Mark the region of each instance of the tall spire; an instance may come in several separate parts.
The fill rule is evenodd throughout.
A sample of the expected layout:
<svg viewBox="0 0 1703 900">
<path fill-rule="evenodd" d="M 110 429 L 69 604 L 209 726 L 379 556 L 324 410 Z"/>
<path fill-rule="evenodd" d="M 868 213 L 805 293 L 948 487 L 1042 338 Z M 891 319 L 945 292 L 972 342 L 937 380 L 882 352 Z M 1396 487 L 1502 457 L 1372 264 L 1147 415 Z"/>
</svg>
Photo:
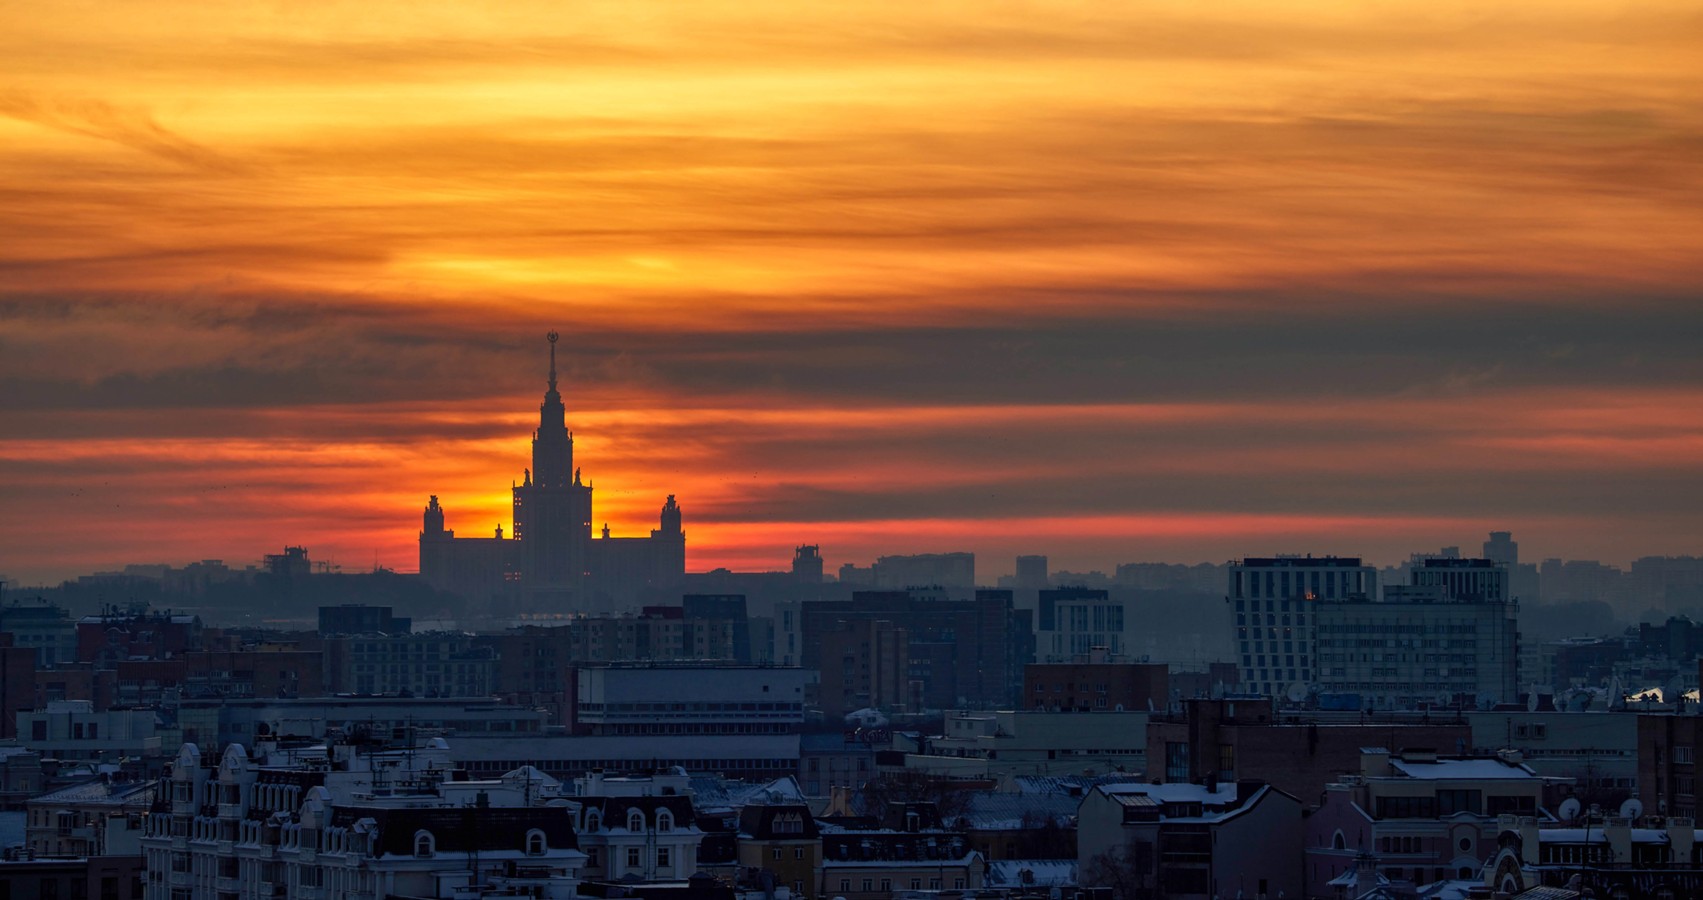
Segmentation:
<svg viewBox="0 0 1703 900">
<path fill-rule="evenodd" d="M 559 338 L 558 332 L 551 330 L 547 335 L 547 339 L 550 345 L 550 354 L 549 389 L 554 392 L 557 387 L 557 380 L 555 356 L 555 346 Z"/>
<path fill-rule="evenodd" d="M 552 331 L 547 334 L 550 350 L 550 363 L 548 387 L 540 407 L 539 429 L 534 433 L 532 479 L 538 485 L 550 487 L 564 487 L 569 485 L 572 472 L 572 438 L 565 426 L 565 410 L 559 393 L 555 354 L 559 333 Z"/>
</svg>

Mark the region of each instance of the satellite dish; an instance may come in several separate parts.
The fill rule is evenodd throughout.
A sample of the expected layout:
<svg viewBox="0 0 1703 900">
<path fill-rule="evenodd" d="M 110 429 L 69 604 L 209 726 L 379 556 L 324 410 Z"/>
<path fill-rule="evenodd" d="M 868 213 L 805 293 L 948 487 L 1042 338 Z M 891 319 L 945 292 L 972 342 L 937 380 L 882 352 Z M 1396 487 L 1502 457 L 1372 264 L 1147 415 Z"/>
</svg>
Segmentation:
<svg viewBox="0 0 1703 900">
<path fill-rule="evenodd" d="M 1477 707 L 1481 710 L 1489 710 L 1493 708 L 1496 702 L 1496 696 L 1487 691 L 1483 691 L 1478 694 L 1476 700 Z"/>
<path fill-rule="evenodd" d="M 1445 707 L 1449 706 L 1452 701 L 1452 695 L 1447 691 L 1441 691 L 1437 696 L 1435 701 L 1437 705 Z"/>
<path fill-rule="evenodd" d="M 1558 809 L 1558 815 L 1564 821 L 1570 822 L 1576 820 L 1582 808 L 1581 802 L 1575 797 L 1570 797 L 1562 802 Z"/>
<path fill-rule="evenodd" d="M 1640 800 L 1633 798 L 1625 801 L 1620 808 L 1620 816 L 1627 819 L 1632 820 L 1640 818 L 1643 812 L 1643 805 Z"/>
<path fill-rule="evenodd" d="M 1537 712 L 1539 704 L 1539 696 L 1534 688 L 1528 695 L 1528 700 L 1526 705 L 1528 712 Z"/>
<path fill-rule="evenodd" d="M 1285 693 L 1286 698 L 1290 701 L 1295 703 L 1299 703 L 1305 700 L 1308 692 L 1305 684 L 1300 682 L 1296 682 L 1289 685 Z"/>
</svg>

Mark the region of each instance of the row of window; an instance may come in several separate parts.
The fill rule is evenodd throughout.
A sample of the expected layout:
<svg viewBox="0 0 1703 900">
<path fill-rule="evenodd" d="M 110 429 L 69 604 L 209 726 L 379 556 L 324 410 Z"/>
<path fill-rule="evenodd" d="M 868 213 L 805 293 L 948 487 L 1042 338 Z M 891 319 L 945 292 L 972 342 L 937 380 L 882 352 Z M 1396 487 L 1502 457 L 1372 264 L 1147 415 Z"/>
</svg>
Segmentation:
<svg viewBox="0 0 1703 900">
<path fill-rule="evenodd" d="M 860 890 L 866 893 L 875 891 L 876 878 L 862 878 Z M 851 893 L 853 881 L 849 878 L 841 878 L 839 882 L 839 892 L 844 893 Z M 890 893 L 893 889 L 893 883 L 891 878 L 880 878 L 879 882 L 880 886 L 879 890 L 884 893 Z M 938 877 L 929 878 L 928 890 L 940 890 L 942 886 L 942 878 Z M 919 877 L 911 877 L 910 882 L 910 890 L 922 890 L 923 879 Z M 954 879 L 953 889 L 962 890 L 966 888 L 966 878 L 959 877 Z"/>
</svg>

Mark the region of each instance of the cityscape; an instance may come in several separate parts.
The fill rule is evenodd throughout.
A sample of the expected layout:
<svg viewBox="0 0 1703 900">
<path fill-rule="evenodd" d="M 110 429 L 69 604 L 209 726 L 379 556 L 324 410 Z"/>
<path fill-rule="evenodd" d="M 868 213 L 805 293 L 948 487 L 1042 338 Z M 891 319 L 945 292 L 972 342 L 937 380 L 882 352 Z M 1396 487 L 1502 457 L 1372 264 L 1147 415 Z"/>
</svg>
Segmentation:
<svg viewBox="0 0 1703 900">
<path fill-rule="evenodd" d="M 1684 4 L 1112 4 L 465 3 L 25 2 L 0 17 L 0 900 L 1674 900 L 1703 896 L 1698 743 L 1703 731 L 1703 218 L 1696 9 Z"/>
<path fill-rule="evenodd" d="M 1385 568 L 1331 553 L 1247 556 L 1224 564 L 1122 563 L 1112 573 L 1054 570 L 1045 555 L 1023 555 L 995 587 L 979 585 L 973 552 L 891 555 L 830 571 L 820 545 L 800 544 L 784 570 L 688 572 L 685 504 L 668 494 L 647 537 L 594 532 L 593 488 L 577 468 L 551 332 L 531 459 L 514 485 L 512 530 L 458 537 L 438 495 L 420 513 L 418 573 L 330 571 L 297 545 L 238 569 L 216 559 L 94 573 L 55 586 L 11 587 L 0 609 L 0 725 L 5 805 L 16 829 L 0 873 L 62 896 L 253 897 L 503 896 L 896 898 L 1093 897 L 1466 897 L 1594 888 L 1653 896 L 1703 890 L 1694 852 L 1699 677 L 1703 664 L 1703 557 L 1641 557 L 1626 570 L 1590 560 L 1523 562 L 1512 532 L 1489 532 L 1477 554 L 1448 545 Z"/>
</svg>

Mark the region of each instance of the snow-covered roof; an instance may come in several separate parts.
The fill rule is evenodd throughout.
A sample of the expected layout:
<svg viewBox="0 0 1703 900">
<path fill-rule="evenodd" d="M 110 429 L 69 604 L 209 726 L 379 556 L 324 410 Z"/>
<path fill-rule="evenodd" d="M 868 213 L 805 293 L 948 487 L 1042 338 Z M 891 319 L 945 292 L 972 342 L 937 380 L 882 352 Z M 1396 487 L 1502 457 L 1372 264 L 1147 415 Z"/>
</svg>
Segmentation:
<svg viewBox="0 0 1703 900">
<path fill-rule="evenodd" d="M 1472 879 L 1468 880 L 1454 879 L 1433 882 L 1420 887 L 1417 892 L 1420 900 L 1467 900 L 1473 888 L 1482 889 L 1484 885 L 1483 879 Z"/>
<path fill-rule="evenodd" d="M 1076 860 L 1039 859 L 1035 860 L 993 860 L 988 862 L 988 867 L 984 877 L 984 886 L 990 888 L 1019 888 L 1027 886 L 1039 886 L 1046 887 L 1075 885 L 1077 876 L 1077 865 Z M 1032 880 L 1024 881 L 1021 873 L 1026 870 L 1031 873 Z"/>
<path fill-rule="evenodd" d="M 1606 843 L 1608 839 L 1602 827 L 1587 828 L 1546 828 L 1539 831 L 1540 843 Z M 1669 837 L 1666 831 L 1659 829 L 1635 828 L 1630 830 L 1632 843 L 1664 844 L 1669 842 Z"/>
<path fill-rule="evenodd" d="M 1479 780 L 1532 779 L 1537 777 L 1533 771 L 1521 765 L 1511 765 L 1494 758 L 1477 759 L 1442 759 L 1422 762 L 1399 759 L 1390 759 L 1390 766 L 1407 777 L 1434 780 Z"/>
<path fill-rule="evenodd" d="M 1101 785 L 1099 789 L 1109 796 L 1140 794 L 1162 803 L 1178 803 L 1197 802 L 1205 804 L 1233 804 L 1238 796 L 1236 784 L 1221 784 L 1211 791 L 1204 785 L 1188 783 L 1171 783 L 1153 784 L 1138 782 Z"/>
<path fill-rule="evenodd" d="M 1358 868 L 1351 866 L 1339 875 L 1327 882 L 1327 886 L 1360 889 Z M 1365 886 L 1369 889 L 1374 886 L 1382 886 L 1390 884 L 1390 879 L 1380 872 L 1374 872 L 1376 879 L 1375 885 Z"/>
<path fill-rule="evenodd" d="M 752 803 L 805 803 L 802 790 L 793 776 L 785 776 L 765 783 L 753 783 L 708 776 L 690 778 L 695 807 L 701 812 L 720 810 L 736 810 Z"/>
<path fill-rule="evenodd" d="M 1078 798 L 1055 794 L 1029 794 L 1013 792 L 977 791 L 967 793 L 967 807 L 961 816 L 971 830 L 992 831 L 1015 830 L 1030 826 L 1049 817 L 1056 823 L 1062 825 L 1075 815 L 1078 807 Z"/>
<path fill-rule="evenodd" d="M 1142 775 L 1123 773 L 1114 773 L 1109 775 L 1093 776 L 1070 775 L 1066 776 L 1018 776 L 1012 781 L 1017 792 L 1029 794 L 1059 794 L 1079 796 L 1100 785 L 1133 783 L 1144 783 Z"/>
</svg>

